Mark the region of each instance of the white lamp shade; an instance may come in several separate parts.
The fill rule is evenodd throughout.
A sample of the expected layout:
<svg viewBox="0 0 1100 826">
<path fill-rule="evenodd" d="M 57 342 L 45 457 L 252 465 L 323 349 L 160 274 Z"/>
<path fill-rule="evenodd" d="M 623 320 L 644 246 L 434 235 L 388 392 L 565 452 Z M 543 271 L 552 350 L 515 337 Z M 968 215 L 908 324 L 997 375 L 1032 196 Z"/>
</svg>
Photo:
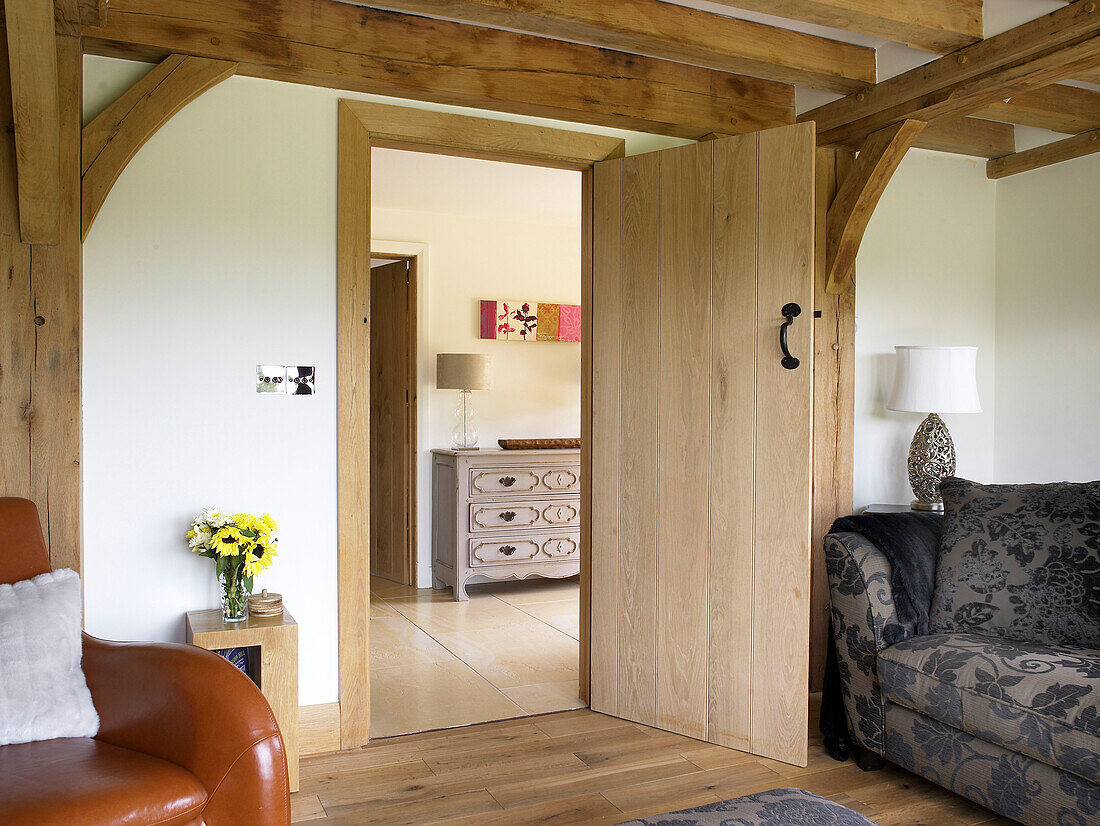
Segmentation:
<svg viewBox="0 0 1100 826">
<path fill-rule="evenodd" d="M 437 389 L 478 390 L 491 390 L 493 386 L 492 373 L 492 357 L 484 354 L 456 353 L 439 353 L 437 357 Z"/>
<path fill-rule="evenodd" d="M 903 412 L 951 414 L 982 412 L 977 389 L 976 372 L 977 346 L 896 346 L 897 368 L 895 383 L 888 409 Z"/>
</svg>

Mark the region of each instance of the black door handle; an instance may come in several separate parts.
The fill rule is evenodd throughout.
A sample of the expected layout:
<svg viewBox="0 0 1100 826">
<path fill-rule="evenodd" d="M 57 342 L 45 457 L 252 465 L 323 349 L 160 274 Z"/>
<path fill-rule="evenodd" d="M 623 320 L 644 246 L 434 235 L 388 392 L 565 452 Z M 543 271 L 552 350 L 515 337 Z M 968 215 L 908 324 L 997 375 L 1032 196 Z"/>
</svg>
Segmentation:
<svg viewBox="0 0 1100 826">
<path fill-rule="evenodd" d="M 784 316 L 785 320 L 780 329 L 780 345 L 783 355 L 781 360 L 781 364 L 785 369 L 792 370 L 797 368 L 800 364 L 800 360 L 789 352 L 787 333 L 789 327 L 793 324 L 793 320 L 801 314 L 801 309 L 798 304 L 792 302 L 784 305 L 781 310 L 781 314 Z"/>
</svg>

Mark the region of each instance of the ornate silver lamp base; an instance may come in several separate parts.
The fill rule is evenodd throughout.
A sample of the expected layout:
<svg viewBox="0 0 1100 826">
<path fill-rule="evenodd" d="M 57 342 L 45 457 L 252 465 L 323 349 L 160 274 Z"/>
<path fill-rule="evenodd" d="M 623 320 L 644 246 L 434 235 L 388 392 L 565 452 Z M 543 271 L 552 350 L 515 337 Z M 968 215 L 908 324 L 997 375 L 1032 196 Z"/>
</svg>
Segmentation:
<svg viewBox="0 0 1100 826">
<path fill-rule="evenodd" d="M 942 478 L 954 475 L 956 467 L 956 454 L 951 436 L 943 420 L 936 413 L 930 413 L 918 427 L 911 443 L 907 464 L 910 483 L 916 497 L 911 506 L 914 510 L 931 511 L 943 511 L 943 503 L 939 488 Z"/>
</svg>

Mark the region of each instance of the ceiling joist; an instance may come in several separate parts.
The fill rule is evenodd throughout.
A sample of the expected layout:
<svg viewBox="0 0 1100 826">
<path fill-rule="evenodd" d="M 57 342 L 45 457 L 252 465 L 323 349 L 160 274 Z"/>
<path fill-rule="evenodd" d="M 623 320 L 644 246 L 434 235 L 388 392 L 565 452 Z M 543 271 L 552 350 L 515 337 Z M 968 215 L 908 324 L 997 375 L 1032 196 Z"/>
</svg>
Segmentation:
<svg viewBox="0 0 1100 826">
<path fill-rule="evenodd" d="M 1095 130 L 1000 158 L 993 159 L 987 162 L 987 178 L 998 179 L 1023 172 L 1100 152 L 1100 129 Z"/>
<path fill-rule="evenodd" d="M 912 147 L 985 158 L 998 157 L 1015 152 L 1015 130 L 1010 124 L 968 117 L 963 117 L 927 125 L 915 138 Z"/>
<path fill-rule="evenodd" d="M 871 35 L 935 53 L 948 53 L 981 40 L 983 35 L 983 0 L 715 0 L 721 4 L 843 30 Z"/>
<path fill-rule="evenodd" d="M 1100 93 L 1075 87 L 1056 84 L 1044 88 L 1015 94 L 1006 100 L 999 101 L 974 113 L 976 117 L 1039 128 L 1067 134 L 1075 134 L 1100 127 Z"/>
<path fill-rule="evenodd" d="M 856 147 L 870 133 L 907 118 L 930 122 L 964 115 L 997 103 L 1000 99 L 1064 79 L 1100 58 L 1100 14 L 1096 0 L 1079 0 L 1063 8 L 882 82 L 868 90 L 854 93 L 801 115 L 799 121 L 816 121 L 820 144 Z"/>
<path fill-rule="evenodd" d="M 85 51 L 112 56 L 159 60 L 173 52 L 237 61 L 244 75 L 677 136 L 694 139 L 709 132 L 744 133 L 794 122 L 792 85 L 533 36 L 384 11 L 328 0 L 257 5 L 249 0 L 113 0 L 105 26 L 83 28 Z"/>
<path fill-rule="evenodd" d="M 874 49 L 653 0 L 619 0 L 613 4 L 602 0 L 376 0 L 357 0 L 363 5 L 483 26 L 496 27 L 719 70 L 740 73 L 844 93 L 867 87 L 876 82 L 876 58 Z"/>
</svg>

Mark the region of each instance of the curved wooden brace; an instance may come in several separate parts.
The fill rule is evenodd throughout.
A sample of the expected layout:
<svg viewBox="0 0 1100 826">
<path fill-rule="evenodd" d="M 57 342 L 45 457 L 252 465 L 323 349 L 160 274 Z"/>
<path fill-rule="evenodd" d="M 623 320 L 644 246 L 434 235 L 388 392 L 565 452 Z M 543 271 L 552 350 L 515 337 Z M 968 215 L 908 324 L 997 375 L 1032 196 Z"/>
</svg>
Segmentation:
<svg viewBox="0 0 1100 826">
<path fill-rule="evenodd" d="M 120 174 L 144 143 L 181 109 L 204 92 L 236 73 L 237 63 L 175 54 L 167 58 L 124 93 L 82 129 L 81 238 L 85 239 L 106 197 Z"/>
<path fill-rule="evenodd" d="M 869 220 L 892 175 L 908 150 L 925 125 L 922 121 L 906 120 L 874 132 L 865 139 L 853 166 L 828 210 L 826 232 L 826 292 L 839 295 L 850 283 L 856 257 Z"/>
</svg>

